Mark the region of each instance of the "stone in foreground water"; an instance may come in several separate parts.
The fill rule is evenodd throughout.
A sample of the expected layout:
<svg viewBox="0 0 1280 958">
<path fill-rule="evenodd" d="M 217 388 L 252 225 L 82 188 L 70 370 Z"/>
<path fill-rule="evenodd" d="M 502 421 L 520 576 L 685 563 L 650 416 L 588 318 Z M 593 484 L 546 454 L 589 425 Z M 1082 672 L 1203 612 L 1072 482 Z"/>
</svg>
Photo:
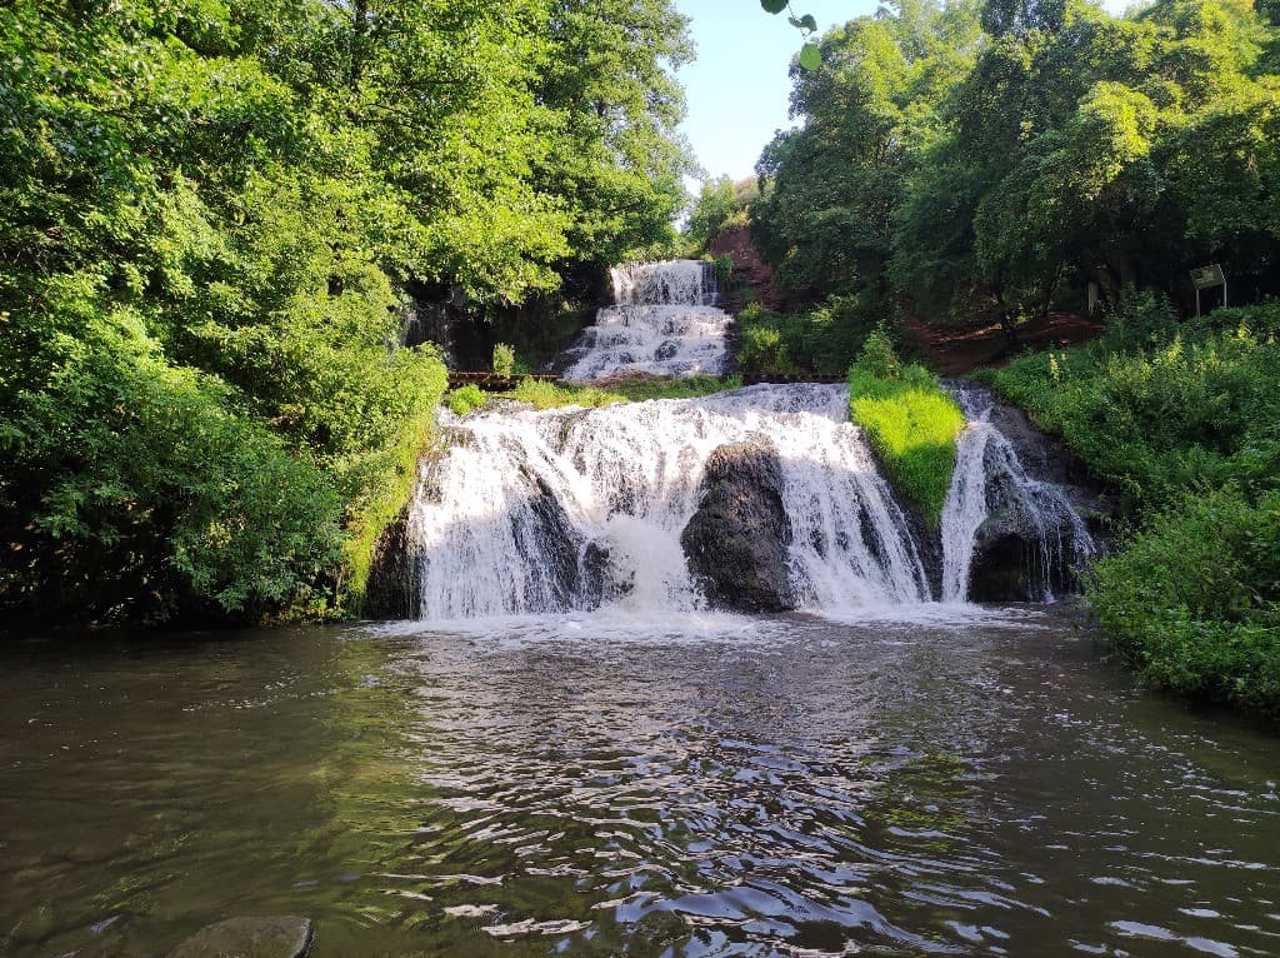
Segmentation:
<svg viewBox="0 0 1280 958">
<path fill-rule="evenodd" d="M 170 952 L 169 958 L 301 958 L 309 953 L 313 939 L 313 927 L 310 919 L 294 916 L 274 916 L 270 917 L 240 917 L 228 919 L 208 926 Z"/>
</svg>

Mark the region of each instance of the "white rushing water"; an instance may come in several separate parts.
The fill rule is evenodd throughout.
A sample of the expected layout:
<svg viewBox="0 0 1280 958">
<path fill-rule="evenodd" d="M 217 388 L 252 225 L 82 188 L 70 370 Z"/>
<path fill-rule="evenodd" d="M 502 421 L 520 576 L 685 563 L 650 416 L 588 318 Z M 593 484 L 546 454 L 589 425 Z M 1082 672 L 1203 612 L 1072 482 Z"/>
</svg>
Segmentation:
<svg viewBox="0 0 1280 958">
<path fill-rule="evenodd" d="M 600 309 L 594 325 L 587 328 L 574 352 L 574 360 L 563 376 L 574 381 L 590 381 L 621 375 L 641 374 L 679 376 L 702 373 L 720 375 L 728 370 L 730 356 L 726 337 L 733 324 L 730 316 L 716 306 L 719 298 L 713 265 L 703 261 L 679 260 L 617 267 L 611 271 L 615 305 Z"/>
<path fill-rule="evenodd" d="M 929 596 L 924 571 L 906 523 L 859 430 L 848 422 L 846 388 L 840 385 L 757 386 L 700 399 L 655 401 L 584 410 L 480 414 L 458 426 L 458 443 L 429 468 L 409 516 L 424 619 L 449 619 L 601 608 L 654 612 L 691 611 L 706 605 L 685 561 L 680 536 L 695 510 L 707 459 L 722 444 L 754 439 L 773 445 L 781 463 L 784 505 L 793 530 L 789 556 L 789 574 L 803 608 L 832 609 L 924 602 Z"/>
<path fill-rule="evenodd" d="M 990 515 L 994 499 L 1024 529 L 1033 531 L 1037 545 L 1026 558 L 1026 573 L 1039 600 L 1052 601 L 1068 559 L 1093 555 L 1097 548 L 1085 524 L 1058 485 L 1029 478 L 1011 442 L 990 422 L 993 405 L 989 392 L 957 388 L 952 391 L 968 422 L 958 440 L 956 466 L 941 520 L 943 554 L 942 597 L 945 602 L 963 602 L 969 597 L 969 586 L 978 532 Z"/>
</svg>

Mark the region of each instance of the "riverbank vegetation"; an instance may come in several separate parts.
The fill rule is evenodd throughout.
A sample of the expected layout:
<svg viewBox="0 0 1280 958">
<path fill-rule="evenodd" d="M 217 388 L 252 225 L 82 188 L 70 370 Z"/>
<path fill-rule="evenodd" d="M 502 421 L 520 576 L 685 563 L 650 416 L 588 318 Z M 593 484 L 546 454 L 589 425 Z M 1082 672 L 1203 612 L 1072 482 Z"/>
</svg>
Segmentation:
<svg viewBox="0 0 1280 958">
<path fill-rule="evenodd" d="M 918 364 L 901 364 L 886 333 L 877 330 L 869 335 L 857 360 L 848 371 L 851 420 L 862 428 L 895 490 L 917 509 L 931 528 L 938 528 L 955 465 L 957 437 L 965 423 L 963 413 L 933 374 Z"/>
<path fill-rule="evenodd" d="M 1280 714 L 1280 413 L 1280 304 L 1217 311 L 1202 320 L 1174 323 L 1170 303 L 1152 294 L 1133 294 L 1116 311 L 1106 335 L 1085 347 L 1029 356 L 987 376 L 1002 394 L 1030 411 L 1039 426 L 1060 435 L 1095 475 L 1121 494 L 1123 512 L 1135 529 L 1118 554 L 1099 563 L 1088 597 L 1118 649 L 1154 683 L 1176 690 Z"/>
<path fill-rule="evenodd" d="M 1280 715 L 1280 527 L 1275 516 L 1280 473 L 1280 315 L 1272 298 L 1280 294 L 1280 15 L 1274 4 L 1232 0 L 1157 0 L 1117 17 L 1080 0 L 1034 4 L 989 0 L 983 3 L 896 4 L 826 31 L 817 69 L 793 68 L 792 109 L 800 124 L 777 135 L 757 164 L 760 194 L 746 209 L 755 246 L 773 270 L 769 295 L 780 310 L 749 309 L 742 317 L 742 361 L 748 370 L 825 371 L 853 361 L 871 329 L 884 322 L 905 343 L 928 325 L 982 332 L 999 326 L 1008 357 L 1020 353 L 1019 329 L 1088 311 L 1105 334 L 1090 345 L 1021 358 L 986 376 L 1003 395 L 1028 410 L 1042 428 L 1059 435 L 1120 501 L 1117 550 L 1097 567 L 1088 596 L 1116 647 L 1155 684 Z M 1201 320 L 1189 272 L 1210 263 L 1222 266 L 1236 309 L 1220 309 Z M 703 192 L 708 222 L 730 195 L 721 189 Z M 1222 304 L 1225 289 L 1204 292 L 1206 310 Z"/>
<path fill-rule="evenodd" d="M 520 0 L 502 4 L 449 0 L 272 3 L 44 2 L 23 0 L 0 7 L 0 610 L 8 622 L 49 617 L 62 623 L 256 619 L 357 609 L 372 543 L 405 500 L 446 382 L 442 361 L 433 347 L 397 348 L 414 300 L 424 296 L 505 307 L 552 296 L 563 276 L 670 243 L 688 159 L 674 129 L 683 115 L 683 95 L 670 71 L 692 55 L 683 20 L 667 0 Z"/>
</svg>

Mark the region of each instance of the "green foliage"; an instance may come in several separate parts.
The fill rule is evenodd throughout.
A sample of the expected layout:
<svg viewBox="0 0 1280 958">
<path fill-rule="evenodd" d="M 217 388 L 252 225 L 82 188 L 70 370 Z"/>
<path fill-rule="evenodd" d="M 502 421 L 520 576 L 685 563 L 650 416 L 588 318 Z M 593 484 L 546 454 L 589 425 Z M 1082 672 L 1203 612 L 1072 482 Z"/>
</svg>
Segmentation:
<svg viewBox="0 0 1280 958">
<path fill-rule="evenodd" d="M 516 389 L 496 395 L 500 398 L 510 399 L 528 404 L 539 410 L 569 406 L 592 408 L 626 402 L 660 399 L 675 399 L 694 398 L 725 390 L 740 388 L 742 384 L 741 378 L 736 376 L 724 377 L 699 375 L 679 378 L 644 377 L 611 382 L 605 387 L 564 384 L 529 379 L 522 381 Z"/>
<path fill-rule="evenodd" d="M 492 361 L 492 371 L 499 376 L 509 377 L 513 375 L 516 365 L 516 355 L 513 347 L 505 343 L 499 343 L 494 346 Z"/>
<path fill-rule="evenodd" d="M 957 436 L 965 424 L 963 413 L 930 372 L 917 364 L 903 365 L 897 359 L 890 338 L 882 331 L 871 332 L 857 361 L 849 369 L 850 408 L 852 421 L 863 429 L 895 489 L 918 509 L 930 526 L 938 527 L 955 465 Z"/>
<path fill-rule="evenodd" d="M 723 391 L 742 388 L 741 376 L 718 377 L 707 375 L 693 375 L 691 376 L 666 378 L 644 377 L 610 383 L 608 389 L 612 394 L 624 396 L 628 401 L 644 401 L 654 399 L 676 399 L 695 398 Z"/>
<path fill-rule="evenodd" d="M 455 290 L 474 303 L 512 305 L 547 294 L 566 272 L 615 260 L 632 248 L 670 242 L 688 159 L 676 133 L 684 102 L 670 70 L 690 57 L 685 21 L 667 0 L 521 0 L 501 5 L 472 0 L 173 4 L 149 0 L 20 2 L 0 5 L 0 505 L 0 606 L 6 612 L 99 622 L 218 613 L 241 619 L 357 606 L 376 536 L 406 503 L 447 377 L 434 348 L 398 349 L 404 288 Z"/>
<path fill-rule="evenodd" d="M 1255 504 L 1237 488 L 1229 486 L 1219 490 L 1193 493 L 1159 516 L 1118 555 L 1100 562 L 1089 596 L 1101 623 L 1119 651 L 1153 684 L 1185 694 L 1231 703 L 1280 717 L 1280 493 L 1265 495 Z"/>
<path fill-rule="evenodd" d="M 792 375 L 808 373 L 839 375 L 845 372 L 868 336 L 880 321 L 880 316 L 858 296 L 833 296 L 819 308 L 803 313 L 778 313 L 752 303 L 738 317 L 740 342 L 736 358 L 743 373 L 758 375 Z"/>
<path fill-rule="evenodd" d="M 482 407 L 486 403 L 488 398 L 478 385 L 468 384 L 452 390 L 446 394 L 444 401 L 448 408 L 457 416 L 464 416 L 475 409 Z"/>
<path fill-rule="evenodd" d="M 158 622 L 194 605 L 206 616 L 249 618 L 290 603 L 324 602 L 314 587 L 322 575 L 338 563 L 343 503 L 331 479 L 310 463 L 290 455 L 283 442 L 259 424 L 227 408 L 227 388 L 199 371 L 169 365 L 130 314 L 91 320 L 77 340 L 61 342 L 60 363 L 39 392 L 23 392 L 0 433 L 6 464 L 0 496 L 8 555 L 0 573 L 0 600 L 14 611 L 41 602 L 56 610 L 87 610 L 93 617 Z"/>
<path fill-rule="evenodd" d="M 817 31 L 817 22 L 811 14 L 798 15 L 792 12 L 788 0 L 761 0 L 761 6 L 767 12 L 775 15 L 787 11 L 790 25 L 801 31 L 806 39 Z M 797 56 L 797 64 L 805 70 L 815 70 L 821 65 L 821 51 L 814 43 L 806 42 Z"/>
<path fill-rule="evenodd" d="M 776 270 L 775 283 L 793 308 L 805 308 L 835 293 L 872 294 L 884 312 L 905 306 L 926 322 L 979 319 L 1015 324 L 1016 318 L 1083 301 L 1088 282 L 1114 307 L 1125 288 L 1144 284 L 1188 303 L 1187 269 L 1213 261 L 1224 263 L 1236 289 L 1253 298 L 1280 293 L 1280 34 L 1267 7 L 1231 0 L 1169 0 L 1120 19 L 1083 0 L 991 0 L 981 4 L 896 4 L 828 31 L 820 41 L 824 61 L 817 70 L 793 70 L 792 108 L 803 123 L 775 137 L 756 167 L 766 188 L 751 212 L 755 243 Z"/>
<path fill-rule="evenodd" d="M 727 175 L 717 179 L 705 181 L 698 196 L 694 202 L 683 234 L 689 253 L 696 256 L 706 254 L 714 240 L 727 229 L 746 226 L 748 222 L 748 211 L 751 205 L 759 196 L 759 187 L 754 177 L 734 183 Z"/>
<path fill-rule="evenodd" d="M 1190 487 L 1235 482 L 1252 491 L 1276 481 L 1280 459 L 1280 353 L 1273 332 L 1280 324 L 1280 305 L 1219 312 L 1200 326 L 1182 330 L 1161 325 L 1169 307 L 1159 299 L 1141 295 L 1125 302 L 1107 336 L 1085 347 L 1028 356 L 993 374 L 993 383 L 1000 392 L 1029 411 L 1041 427 L 1060 434 L 1096 475 L 1122 492 L 1128 510 L 1140 516 L 1178 498 Z"/>
<path fill-rule="evenodd" d="M 338 585 L 338 612 L 347 615 L 358 615 L 361 611 L 379 540 L 388 526 L 398 518 L 412 498 L 417 481 L 419 461 L 432 450 L 435 434 L 435 411 L 432 406 L 406 422 L 393 443 L 370 458 L 369 477 L 357 497 L 348 504 L 344 558 Z"/>
<path fill-rule="evenodd" d="M 713 265 L 718 285 L 723 289 L 730 283 L 733 277 L 734 264 L 732 256 L 727 253 L 715 257 L 713 261 Z"/>
</svg>

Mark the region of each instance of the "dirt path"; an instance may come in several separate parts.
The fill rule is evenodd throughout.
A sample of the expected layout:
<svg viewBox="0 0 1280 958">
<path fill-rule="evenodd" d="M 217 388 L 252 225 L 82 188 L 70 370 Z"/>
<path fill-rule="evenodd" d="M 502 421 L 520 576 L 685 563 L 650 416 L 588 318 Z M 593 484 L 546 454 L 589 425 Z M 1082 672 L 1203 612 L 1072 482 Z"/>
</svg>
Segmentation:
<svg viewBox="0 0 1280 958">
<path fill-rule="evenodd" d="M 906 324 L 907 332 L 914 340 L 928 365 L 942 376 L 958 376 L 980 367 L 1004 365 L 1024 351 L 1075 345 L 1096 337 L 1103 330 L 1101 325 L 1076 314 L 1053 312 L 1046 317 L 1031 321 L 1019 327 L 1017 344 L 1012 344 L 998 324 L 978 327 L 929 326 L 915 319 Z"/>
</svg>

